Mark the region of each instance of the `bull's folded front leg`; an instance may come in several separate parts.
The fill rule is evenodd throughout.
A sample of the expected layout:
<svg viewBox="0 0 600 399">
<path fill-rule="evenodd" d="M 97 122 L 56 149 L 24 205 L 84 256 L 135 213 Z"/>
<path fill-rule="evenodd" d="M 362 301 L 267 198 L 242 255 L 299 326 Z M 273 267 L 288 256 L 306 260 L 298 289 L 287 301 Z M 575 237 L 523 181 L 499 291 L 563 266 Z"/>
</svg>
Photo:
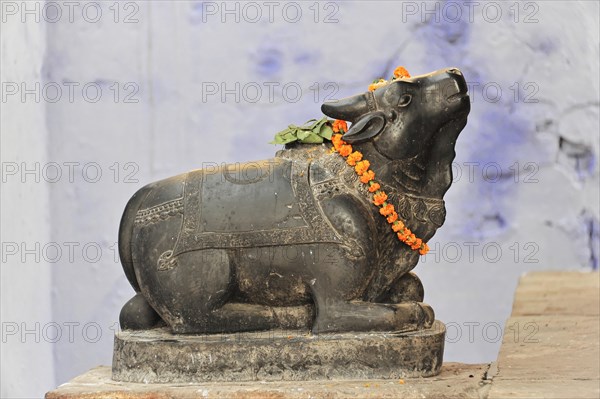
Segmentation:
<svg viewBox="0 0 600 399">
<path fill-rule="evenodd" d="M 301 306 L 275 307 L 244 303 L 227 303 L 220 308 L 213 311 L 207 321 L 206 332 L 222 332 L 255 331 L 273 329 L 309 329 L 313 318 L 313 308 L 310 306 Z"/>
<path fill-rule="evenodd" d="M 418 302 L 412 302 L 396 304 L 384 304 L 364 302 L 337 302 L 324 307 L 317 306 L 317 315 L 312 330 L 315 334 L 327 332 L 362 331 L 383 331 L 404 332 L 415 331 L 431 327 L 434 320 L 434 311 L 429 305 Z"/>
<path fill-rule="evenodd" d="M 314 333 L 356 331 L 385 331 L 404 332 L 420 330 L 431 327 L 435 319 L 433 310 L 429 305 L 419 302 L 407 302 L 395 304 L 383 303 L 375 303 L 359 301 L 345 301 L 341 298 L 336 296 L 334 290 L 320 290 L 318 286 L 313 290 L 316 309 L 316 315 L 312 330 Z"/>
</svg>

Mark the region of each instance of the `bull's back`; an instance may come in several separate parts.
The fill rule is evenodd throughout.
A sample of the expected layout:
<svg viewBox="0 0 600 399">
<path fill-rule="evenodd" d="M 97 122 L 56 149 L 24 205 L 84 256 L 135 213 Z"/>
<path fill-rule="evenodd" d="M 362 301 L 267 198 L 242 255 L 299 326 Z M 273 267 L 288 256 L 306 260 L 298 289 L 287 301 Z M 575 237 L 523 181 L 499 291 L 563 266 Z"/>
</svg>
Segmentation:
<svg viewBox="0 0 600 399">
<path fill-rule="evenodd" d="M 192 224 L 195 232 L 206 232 L 223 233 L 261 231 L 276 229 L 284 229 L 305 226 L 299 205 L 292 186 L 292 162 L 276 158 L 271 160 L 224 165 L 217 168 L 190 172 L 186 182 L 186 204 L 191 212 L 186 212 L 187 223 Z"/>
</svg>

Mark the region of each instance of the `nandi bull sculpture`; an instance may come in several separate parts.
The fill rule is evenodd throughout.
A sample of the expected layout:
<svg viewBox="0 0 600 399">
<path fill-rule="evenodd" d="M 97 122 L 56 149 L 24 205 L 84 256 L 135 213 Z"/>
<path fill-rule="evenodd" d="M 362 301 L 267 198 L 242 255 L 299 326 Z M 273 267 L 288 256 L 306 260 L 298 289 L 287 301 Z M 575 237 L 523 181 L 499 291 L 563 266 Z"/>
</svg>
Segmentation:
<svg viewBox="0 0 600 399">
<path fill-rule="evenodd" d="M 271 160 L 239 165 L 207 167 L 147 185 L 137 192 L 127 204 L 120 224 L 119 250 L 124 272 L 137 293 L 121 310 L 120 321 L 123 329 L 149 329 L 164 322 L 176 333 L 210 333 L 261 330 L 276 328 L 311 328 L 313 333 L 355 331 L 413 331 L 430 327 L 434 320 L 434 311 L 423 302 L 423 286 L 411 271 L 418 262 L 419 252 L 399 240 L 371 201 L 371 193 L 341 156 L 331 153 L 331 144 L 289 144 Z M 459 69 L 445 69 L 426 75 L 396 80 L 373 91 L 322 105 L 323 114 L 352 123 L 342 139 L 364 155 L 403 222 L 426 243 L 445 220 L 444 195 L 452 181 L 451 168 L 456 138 L 465 126 L 470 107 L 466 82 Z"/>
</svg>

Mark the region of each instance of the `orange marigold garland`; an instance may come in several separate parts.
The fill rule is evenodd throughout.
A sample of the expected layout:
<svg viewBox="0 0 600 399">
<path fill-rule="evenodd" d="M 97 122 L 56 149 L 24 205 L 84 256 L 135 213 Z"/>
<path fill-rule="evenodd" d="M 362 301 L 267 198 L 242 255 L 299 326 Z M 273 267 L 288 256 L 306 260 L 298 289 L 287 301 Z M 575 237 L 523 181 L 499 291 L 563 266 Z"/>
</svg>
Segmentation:
<svg viewBox="0 0 600 399">
<path fill-rule="evenodd" d="M 353 168 L 360 178 L 360 182 L 368 186 L 368 190 L 372 195 L 372 203 L 380 208 L 379 212 L 387 221 L 398 238 L 414 250 L 418 250 L 421 255 L 425 255 L 429 250 L 429 246 L 409 230 L 399 218 L 392 204 L 387 202 L 388 197 L 386 193 L 381 190 L 381 185 L 375 181 L 375 173 L 370 169 L 370 162 L 363 158 L 363 154 L 358 151 L 354 151 L 351 145 L 342 140 L 342 135 L 349 130 L 345 120 L 336 120 L 332 123 L 326 120 L 327 127 L 330 123 L 331 130 L 327 131 L 328 135 L 318 134 L 314 130 L 312 134 L 320 137 L 312 137 L 310 141 L 299 140 L 297 132 L 290 130 L 310 130 L 316 126 L 320 129 L 323 125 L 320 121 L 316 121 L 306 128 L 301 128 L 293 126 L 277 134 L 273 144 L 284 144 L 294 141 L 313 143 L 320 143 L 325 139 L 330 139 L 333 145 L 331 152 L 336 152 L 346 159 L 346 163 Z M 411 77 L 405 67 L 399 66 L 394 70 L 392 78 L 388 81 L 381 78 L 374 81 L 369 85 L 368 90 L 372 91 L 398 80 Z"/>
<path fill-rule="evenodd" d="M 413 250 L 418 250 L 421 255 L 425 255 L 429 250 L 428 245 L 418 238 L 398 219 L 398 215 L 392 204 L 386 202 L 388 197 L 384 191 L 380 190 L 381 186 L 375 180 L 375 173 L 370 169 L 370 161 L 363 159 L 363 154 L 357 151 L 353 151 L 352 146 L 342 140 L 342 134 L 347 131 L 347 126 L 345 121 L 335 120 L 332 126 L 335 133 L 331 140 L 333 144 L 332 152 L 336 152 L 345 158 L 348 165 L 353 166 L 355 171 L 360 178 L 361 183 L 368 185 L 368 191 L 373 194 L 372 203 L 379 207 L 380 214 L 384 216 L 399 239 L 406 244 Z M 408 75 L 407 70 L 402 71 L 399 67 L 393 74 L 398 77 Z"/>
</svg>

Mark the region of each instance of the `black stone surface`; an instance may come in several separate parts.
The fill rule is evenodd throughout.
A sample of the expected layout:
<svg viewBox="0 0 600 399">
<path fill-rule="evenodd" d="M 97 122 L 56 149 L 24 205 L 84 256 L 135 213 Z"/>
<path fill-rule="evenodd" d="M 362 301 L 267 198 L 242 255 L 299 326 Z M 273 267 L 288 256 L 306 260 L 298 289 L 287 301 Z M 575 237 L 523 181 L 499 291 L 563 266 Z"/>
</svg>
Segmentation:
<svg viewBox="0 0 600 399">
<path fill-rule="evenodd" d="M 298 328 L 310 329 L 315 334 L 355 331 L 415 331 L 429 328 L 435 319 L 433 310 L 423 302 L 423 289 L 418 277 L 409 273 L 418 263 L 419 253 L 400 241 L 371 201 L 371 196 L 354 171 L 338 154 L 331 154 L 329 144 L 289 145 L 270 160 L 208 167 L 149 184 L 137 192 L 126 206 L 119 230 L 119 252 L 125 273 L 136 292 L 136 297 L 123 307 L 120 318 L 122 328 L 128 330 L 148 329 L 164 323 L 175 333 L 213 333 Z M 426 243 L 445 220 L 444 195 L 452 181 L 451 167 L 456 139 L 465 125 L 470 106 L 465 79 L 458 69 L 452 68 L 396 81 L 374 91 L 323 105 L 322 110 L 328 116 L 346 120 L 352 123 L 344 138 L 369 161 L 379 183 L 407 227 Z"/>
<path fill-rule="evenodd" d="M 342 333 L 313 335 L 303 330 L 277 330 L 231 334 L 191 335 L 174 335 L 166 328 L 137 331 L 121 331 L 115 337 L 113 364 L 113 379 L 117 381 L 152 383 L 193 383 L 213 381 L 250 381 L 364 379 L 388 379 L 432 376 L 439 373 L 442 363 L 445 333 L 445 325 L 437 320 L 430 329 L 406 333 Z"/>
</svg>

